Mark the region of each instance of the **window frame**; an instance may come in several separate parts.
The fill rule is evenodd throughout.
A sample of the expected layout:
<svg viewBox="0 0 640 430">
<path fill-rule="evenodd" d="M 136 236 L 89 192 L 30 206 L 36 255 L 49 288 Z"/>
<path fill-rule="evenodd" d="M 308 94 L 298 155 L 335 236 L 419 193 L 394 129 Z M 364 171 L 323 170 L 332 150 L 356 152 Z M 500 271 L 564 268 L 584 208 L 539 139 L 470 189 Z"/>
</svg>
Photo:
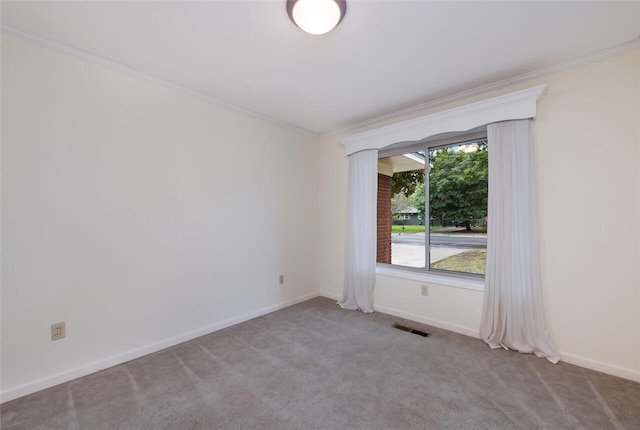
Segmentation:
<svg viewBox="0 0 640 430">
<path fill-rule="evenodd" d="M 440 269 L 432 269 L 430 264 L 431 252 L 431 235 L 425 224 L 425 267 L 423 268 L 376 262 L 376 274 L 390 276 L 475 290 L 484 290 L 484 283 L 485 275 L 451 271 Z M 392 145 L 378 152 L 378 159 L 381 159 L 413 152 L 424 151 L 427 160 L 429 159 L 428 155 L 431 150 L 470 143 L 474 143 L 481 140 L 487 140 L 486 126 L 475 128 L 472 132 L 456 133 L 447 133 L 446 137 L 441 136 L 433 136 L 416 143 Z M 425 219 L 431 219 L 429 204 L 429 175 L 430 167 L 428 161 L 425 165 Z M 489 142 L 486 147 L 489 148 Z"/>
</svg>

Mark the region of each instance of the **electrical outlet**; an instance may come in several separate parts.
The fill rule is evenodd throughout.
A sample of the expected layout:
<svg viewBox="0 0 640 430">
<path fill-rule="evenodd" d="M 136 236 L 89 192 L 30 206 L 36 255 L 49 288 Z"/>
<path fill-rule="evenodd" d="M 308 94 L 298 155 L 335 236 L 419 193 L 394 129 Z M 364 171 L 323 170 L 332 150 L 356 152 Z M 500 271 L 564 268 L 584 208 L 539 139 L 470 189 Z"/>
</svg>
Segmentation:
<svg viewBox="0 0 640 430">
<path fill-rule="evenodd" d="M 60 322 L 51 325 L 51 339 L 52 341 L 59 340 L 65 338 L 66 333 L 65 322 Z"/>
<path fill-rule="evenodd" d="M 279 284 L 282 285 L 284 284 L 284 274 L 280 274 L 279 277 Z"/>
<path fill-rule="evenodd" d="M 428 285 L 426 284 L 421 284 L 421 295 L 424 296 L 428 296 Z"/>
</svg>

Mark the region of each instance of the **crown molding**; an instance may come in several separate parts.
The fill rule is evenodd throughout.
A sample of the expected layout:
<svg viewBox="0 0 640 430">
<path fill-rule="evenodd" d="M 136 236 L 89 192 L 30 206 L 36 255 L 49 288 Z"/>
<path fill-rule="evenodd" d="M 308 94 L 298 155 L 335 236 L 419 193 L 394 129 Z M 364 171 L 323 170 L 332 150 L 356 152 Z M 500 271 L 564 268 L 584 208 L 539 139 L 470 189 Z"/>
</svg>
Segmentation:
<svg viewBox="0 0 640 430">
<path fill-rule="evenodd" d="M 0 30 L 4 33 L 44 47 L 63 52 L 78 58 L 99 64 L 109 68 L 118 70 L 140 79 L 184 94 L 222 108 L 236 112 L 267 123 L 289 129 L 309 136 L 318 137 L 318 133 L 306 129 L 261 113 L 256 112 L 231 103 L 226 102 L 201 92 L 148 73 L 79 48 L 69 45 L 13 27 L 4 23 L 0 23 Z"/>
<path fill-rule="evenodd" d="M 477 87 L 417 105 L 365 120 L 340 129 L 320 134 L 320 138 L 327 138 L 348 135 L 369 126 L 396 119 L 418 112 L 436 108 L 445 105 L 506 88 L 555 73 L 575 68 L 638 49 L 640 49 L 640 36 L 638 38 L 607 48 L 533 71 Z"/>
</svg>

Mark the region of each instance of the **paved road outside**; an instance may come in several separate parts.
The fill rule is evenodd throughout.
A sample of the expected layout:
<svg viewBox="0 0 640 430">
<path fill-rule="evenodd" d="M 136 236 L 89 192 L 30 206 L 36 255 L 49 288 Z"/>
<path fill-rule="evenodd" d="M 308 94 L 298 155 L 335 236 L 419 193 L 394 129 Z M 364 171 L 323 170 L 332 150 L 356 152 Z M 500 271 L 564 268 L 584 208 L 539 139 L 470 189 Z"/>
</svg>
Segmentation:
<svg viewBox="0 0 640 430">
<path fill-rule="evenodd" d="M 470 235 L 457 233 L 453 235 L 431 233 L 431 264 L 451 256 L 473 249 L 486 248 L 486 235 Z M 413 267 L 425 267 L 425 233 L 415 233 L 413 234 L 392 234 L 392 262 L 395 264 Z"/>
<path fill-rule="evenodd" d="M 431 247 L 437 247 L 464 248 L 468 249 L 475 248 L 486 248 L 487 239 L 486 235 L 468 234 L 463 234 L 459 233 L 451 234 L 431 233 Z M 425 239 L 425 233 L 413 233 L 411 234 L 392 234 L 392 243 L 423 246 Z"/>
</svg>

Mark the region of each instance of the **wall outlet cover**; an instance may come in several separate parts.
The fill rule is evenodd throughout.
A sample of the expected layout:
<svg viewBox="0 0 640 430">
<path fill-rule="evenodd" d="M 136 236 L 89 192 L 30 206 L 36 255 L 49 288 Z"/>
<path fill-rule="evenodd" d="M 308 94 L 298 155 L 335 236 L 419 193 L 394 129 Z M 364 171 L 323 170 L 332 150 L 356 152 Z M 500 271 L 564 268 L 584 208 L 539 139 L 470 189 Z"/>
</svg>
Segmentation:
<svg viewBox="0 0 640 430">
<path fill-rule="evenodd" d="M 51 339 L 52 341 L 59 340 L 65 338 L 66 334 L 66 327 L 65 322 L 58 322 L 60 323 L 55 323 L 51 325 Z"/>
</svg>

